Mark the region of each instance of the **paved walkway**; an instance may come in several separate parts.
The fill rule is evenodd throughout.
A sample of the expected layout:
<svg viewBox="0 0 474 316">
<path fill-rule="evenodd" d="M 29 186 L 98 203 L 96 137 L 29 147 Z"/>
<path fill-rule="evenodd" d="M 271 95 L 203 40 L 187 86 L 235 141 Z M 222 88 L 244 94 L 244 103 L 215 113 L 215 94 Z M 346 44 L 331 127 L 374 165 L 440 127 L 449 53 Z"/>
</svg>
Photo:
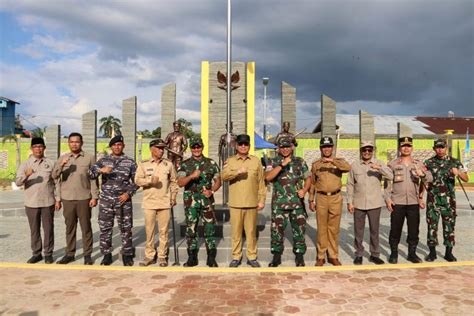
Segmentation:
<svg viewBox="0 0 474 316">
<path fill-rule="evenodd" d="M 194 315 L 278 315 L 287 314 L 310 315 L 438 315 L 442 314 L 471 315 L 474 307 L 474 262 L 450 264 L 419 264 L 416 269 L 411 265 L 398 265 L 397 269 L 384 267 L 347 267 L 260 269 L 198 268 L 192 271 L 181 268 L 144 268 L 63 266 L 0 264 L 0 314 L 7 315 Z"/>
</svg>

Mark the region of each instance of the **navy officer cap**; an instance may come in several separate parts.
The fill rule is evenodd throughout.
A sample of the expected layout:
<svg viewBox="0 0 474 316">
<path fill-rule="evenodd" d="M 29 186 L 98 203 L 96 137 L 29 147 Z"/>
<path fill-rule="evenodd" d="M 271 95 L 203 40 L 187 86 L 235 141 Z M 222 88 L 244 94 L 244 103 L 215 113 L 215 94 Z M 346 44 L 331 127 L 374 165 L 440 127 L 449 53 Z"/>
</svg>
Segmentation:
<svg viewBox="0 0 474 316">
<path fill-rule="evenodd" d="M 110 140 L 109 144 L 109 148 L 110 147 L 116 143 L 120 142 L 124 143 L 124 140 L 122 135 L 118 135 L 114 137 Z"/>
</svg>

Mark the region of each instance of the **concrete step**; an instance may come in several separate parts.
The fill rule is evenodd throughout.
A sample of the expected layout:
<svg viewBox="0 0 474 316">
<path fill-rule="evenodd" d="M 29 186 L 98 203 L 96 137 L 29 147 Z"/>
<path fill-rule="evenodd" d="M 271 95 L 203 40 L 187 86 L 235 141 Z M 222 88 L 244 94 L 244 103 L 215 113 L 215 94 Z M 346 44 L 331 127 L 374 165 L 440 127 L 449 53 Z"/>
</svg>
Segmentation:
<svg viewBox="0 0 474 316">
<path fill-rule="evenodd" d="M 220 263 L 230 262 L 232 259 L 232 244 L 230 236 L 225 238 L 217 238 L 216 242 L 217 250 L 217 254 L 216 261 Z M 270 249 L 271 241 L 271 237 L 260 237 L 257 242 L 258 254 L 258 258 L 265 261 L 271 261 L 273 256 Z M 293 245 L 291 234 L 286 234 L 284 242 L 284 252 L 281 260 L 294 260 L 294 255 L 292 251 Z M 310 236 L 306 235 L 305 237 L 307 248 L 306 256 L 312 260 L 316 257 L 316 250 L 315 241 Z M 180 261 L 186 261 L 188 256 L 187 253 L 187 249 L 186 240 L 180 237 L 177 241 L 177 245 Z M 199 248 L 200 250 L 198 254 L 199 261 L 205 262 L 207 258 L 207 254 L 204 241 L 201 237 L 199 241 Z M 145 256 L 145 245 L 143 243 L 135 246 L 135 256 L 136 260 L 144 260 Z M 174 253 L 172 236 L 170 236 L 169 245 L 169 260 L 174 262 Z M 243 256 L 245 259 L 246 247 L 246 241 L 244 236 L 243 241 Z M 158 239 L 156 239 L 156 247 L 158 247 Z"/>
</svg>

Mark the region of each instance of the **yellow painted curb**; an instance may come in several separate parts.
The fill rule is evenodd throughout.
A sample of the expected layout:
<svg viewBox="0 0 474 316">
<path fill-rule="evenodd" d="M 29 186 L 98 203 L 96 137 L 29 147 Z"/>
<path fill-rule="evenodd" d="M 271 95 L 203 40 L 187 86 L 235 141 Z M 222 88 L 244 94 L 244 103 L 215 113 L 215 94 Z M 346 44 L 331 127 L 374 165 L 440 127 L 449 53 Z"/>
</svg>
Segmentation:
<svg viewBox="0 0 474 316">
<path fill-rule="evenodd" d="M 91 266 L 79 265 L 37 264 L 28 264 L 8 262 L 0 262 L 0 268 L 32 269 L 49 270 L 75 270 L 108 271 L 128 271 L 151 272 L 161 272 L 165 273 L 170 272 L 205 273 L 259 273 L 263 272 L 282 273 L 316 272 L 339 271 L 377 270 L 388 270 L 428 268 L 441 268 L 474 266 L 474 261 L 464 261 L 460 262 L 447 262 L 431 263 L 409 264 L 398 264 L 394 265 L 390 264 L 378 265 L 362 265 L 358 266 L 354 265 L 339 266 L 307 267 L 285 267 L 271 268 L 267 267 L 259 268 L 243 267 L 235 268 L 221 267 L 217 268 L 199 267 L 188 268 L 179 266 L 173 267 L 173 266 L 164 268 L 160 267 L 145 267 L 135 266 L 131 267 L 117 266 L 105 266 L 95 265 Z"/>
</svg>

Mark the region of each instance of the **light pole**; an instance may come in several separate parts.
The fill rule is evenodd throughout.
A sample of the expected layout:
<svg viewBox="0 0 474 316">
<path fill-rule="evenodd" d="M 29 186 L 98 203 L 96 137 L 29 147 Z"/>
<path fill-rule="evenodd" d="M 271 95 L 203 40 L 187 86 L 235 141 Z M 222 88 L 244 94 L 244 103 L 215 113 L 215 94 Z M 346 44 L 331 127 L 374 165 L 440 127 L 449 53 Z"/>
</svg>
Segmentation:
<svg viewBox="0 0 474 316">
<path fill-rule="evenodd" d="M 263 116 L 263 137 L 265 141 L 267 140 L 266 136 L 267 134 L 266 119 L 267 99 L 266 101 L 267 95 L 267 86 L 269 82 L 269 78 L 267 77 L 263 77 L 262 80 L 262 82 L 264 86 L 263 108 L 264 111 Z"/>
</svg>

